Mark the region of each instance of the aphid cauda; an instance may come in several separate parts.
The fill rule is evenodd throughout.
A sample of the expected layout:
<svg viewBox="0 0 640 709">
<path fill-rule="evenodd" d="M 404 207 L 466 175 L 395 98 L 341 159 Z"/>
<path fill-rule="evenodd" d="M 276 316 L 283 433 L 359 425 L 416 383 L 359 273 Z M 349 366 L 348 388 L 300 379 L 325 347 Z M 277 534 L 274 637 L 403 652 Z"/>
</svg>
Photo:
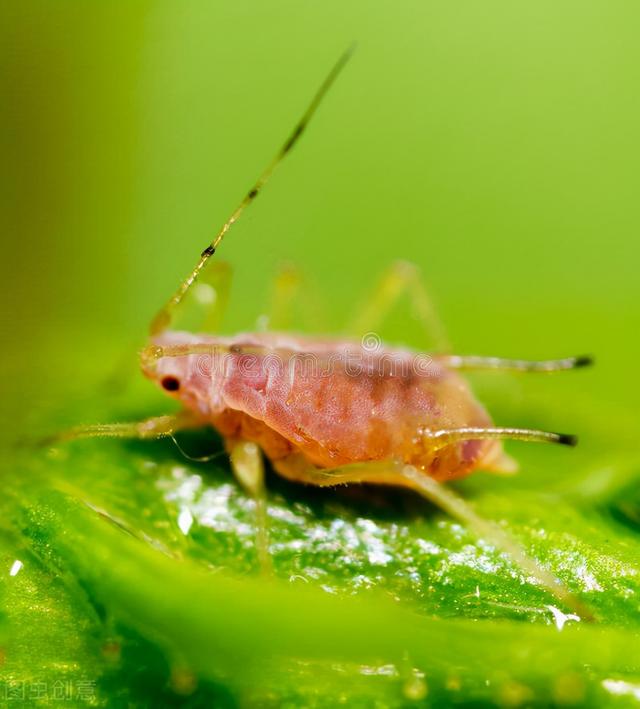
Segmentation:
<svg viewBox="0 0 640 709">
<path fill-rule="evenodd" d="M 150 343 L 141 354 L 142 372 L 183 405 L 182 413 L 131 424 L 91 426 L 70 431 L 64 438 L 92 436 L 166 437 L 186 427 L 212 425 L 222 436 L 237 478 L 259 503 L 258 546 L 263 563 L 269 563 L 265 527 L 263 453 L 275 471 L 293 481 L 324 487 L 345 483 L 369 483 L 409 487 L 456 516 L 509 553 L 526 570 L 563 601 L 576 608 L 578 604 L 564 587 L 493 524 L 478 517 L 467 503 L 439 482 L 460 477 L 477 470 L 513 470 L 514 462 L 502 452 L 502 439 L 575 445 L 574 436 L 535 430 L 494 426 L 488 413 L 474 397 L 459 370 L 482 369 L 551 372 L 588 365 L 587 356 L 540 362 L 442 354 L 432 356 L 382 345 L 371 333 L 398 295 L 407 291 L 422 322 L 439 343 L 444 354 L 450 349 L 414 266 L 397 263 L 387 273 L 361 313 L 354 320 L 349 338 L 305 337 L 274 332 L 246 333 L 230 337 L 170 330 L 176 310 L 232 226 L 265 186 L 273 171 L 296 144 L 324 96 L 351 55 L 348 50 L 333 68 L 286 142 L 205 250 L 194 268 L 152 322 Z"/>
</svg>

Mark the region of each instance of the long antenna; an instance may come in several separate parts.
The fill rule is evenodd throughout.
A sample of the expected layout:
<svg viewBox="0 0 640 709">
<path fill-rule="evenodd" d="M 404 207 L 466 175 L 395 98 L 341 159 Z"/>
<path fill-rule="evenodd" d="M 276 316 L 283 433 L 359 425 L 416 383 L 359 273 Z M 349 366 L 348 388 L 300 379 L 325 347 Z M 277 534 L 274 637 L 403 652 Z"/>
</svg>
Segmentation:
<svg viewBox="0 0 640 709">
<path fill-rule="evenodd" d="M 151 322 L 150 331 L 153 336 L 167 329 L 170 324 L 175 310 L 204 267 L 215 251 L 226 234 L 248 206 L 253 202 L 269 179 L 276 168 L 291 150 L 306 128 L 322 100 L 355 50 L 355 44 L 348 48 L 333 67 L 316 93 L 305 112 L 281 148 L 224 224 L 209 246 L 204 249 L 196 266 L 182 283 L 174 294 Z"/>
</svg>

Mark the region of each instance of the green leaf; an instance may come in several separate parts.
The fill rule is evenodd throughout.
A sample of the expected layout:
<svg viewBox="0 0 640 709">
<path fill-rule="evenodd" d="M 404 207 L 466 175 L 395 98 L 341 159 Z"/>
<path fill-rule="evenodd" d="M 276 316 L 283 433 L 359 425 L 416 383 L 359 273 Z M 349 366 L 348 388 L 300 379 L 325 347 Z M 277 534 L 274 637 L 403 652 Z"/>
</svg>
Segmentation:
<svg viewBox="0 0 640 709">
<path fill-rule="evenodd" d="M 88 440 L 42 448 L 23 443 L 5 472 L 2 506 L 2 691 L 62 690 L 105 706 L 284 704 L 322 706 L 329 704 L 404 706 L 424 699 L 433 703 L 478 702 L 505 705 L 542 703 L 602 705 L 613 700 L 630 701 L 640 685 L 638 499 L 632 480 L 636 470 L 632 454 L 619 453 L 619 463 L 599 464 L 598 437 L 584 452 L 517 446 L 525 472 L 508 480 L 477 473 L 456 487 L 480 515 L 497 522 L 543 566 L 555 573 L 597 617 L 594 625 L 574 616 L 501 552 L 413 494 L 380 488 L 309 489 L 269 475 L 269 529 L 274 578 L 261 576 L 254 544 L 254 506 L 233 480 L 224 454 L 205 464 L 191 463 L 168 441 L 131 442 Z M 85 401 L 84 390 L 97 376 L 89 371 L 66 381 L 64 396 L 31 416 L 32 438 L 50 431 L 54 413 L 61 426 L 82 421 L 131 419 L 152 413 L 163 402 L 143 386 L 127 384 L 120 394 Z M 181 437 L 181 445 L 193 454 L 221 451 L 219 439 L 205 430 Z M 539 400 L 531 408 L 533 418 L 552 415 Z M 583 410 L 579 425 L 588 432 L 589 412 Z"/>
</svg>

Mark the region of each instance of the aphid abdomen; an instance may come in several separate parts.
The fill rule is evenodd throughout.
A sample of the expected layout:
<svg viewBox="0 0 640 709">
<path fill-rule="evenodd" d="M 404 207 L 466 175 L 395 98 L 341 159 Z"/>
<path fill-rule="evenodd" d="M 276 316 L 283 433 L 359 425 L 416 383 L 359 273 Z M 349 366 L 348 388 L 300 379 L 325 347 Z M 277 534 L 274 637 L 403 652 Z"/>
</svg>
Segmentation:
<svg viewBox="0 0 640 709">
<path fill-rule="evenodd" d="M 237 376 L 229 379 L 224 388 L 225 400 L 233 407 L 241 408 L 249 415 L 260 418 L 269 426 L 296 445 L 310 461 L 320 466 L 333 466 L 361 460 L 381 459 L 390 455 L 393 450 L 400 422 L 394 426 L 388 425 L 393 417 L 389 409 L 392 402 L 387 392 L 382 393 L 385 384 L 370 377 L 362 377 L 356 380 L 350 379 L 341 374 L 290 379 L 286 374 L 272 376 L 263 384 L 251 378 Z"/>
<path fill-rule="evenodd" d="M 490 442 L 468 441 L 446 447 L 435 454 L 433 443 L 420 435 L 421 430 L 439 430 L 464 426 L 485 426 L 491 423 L 489 416 L 473 397 L 466 383 L 454 373 L 436 365 L 426 374 L 378 368 L 375 361 L 360 370 L 338 365 L 327 368 L 296 367 L 289 359 L 275 356 L 275 350 L 273 356 L 236 355 L 227 366 L 221 394 L 228 407 L 260 421 L 289 442 L 312 463 L 320 467 L 333 467 L 362 461 L 396 459 L 415 465 L 439 478 L 455 477 L 469 473 L 496 443 Z M 398 352 L 397 357 L 406 359 L 406 353 Z M 274 459 L 265 445 L 265 453 Z"/>
</svg>

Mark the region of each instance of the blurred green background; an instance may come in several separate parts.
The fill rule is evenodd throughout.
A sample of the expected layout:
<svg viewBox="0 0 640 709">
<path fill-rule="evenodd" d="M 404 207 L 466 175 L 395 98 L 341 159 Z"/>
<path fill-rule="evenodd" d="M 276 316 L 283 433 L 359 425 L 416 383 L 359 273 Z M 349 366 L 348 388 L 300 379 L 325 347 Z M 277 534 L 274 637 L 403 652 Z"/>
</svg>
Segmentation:
<svg viewBox="0 0 640 709">
<path fill-rule="evenodd" d="M 640 213 L 637 172 L 640 144 L 638 9 L 627 2 L 445 3 L 176 2 L 136 3 L 3 3 L 2 42 L 2 112 L 3 284 L 12 342 L 40 342 L 67 329 L 78 334 L 95 330 L 114 340 L 143 334 L 151 314 L 167 296 L 282 140 L 335 58 L 355 38 L 359 50 L 297 151 L 223 248 L 238 272 L 234 303 L 238 323 L 246 327 L 259 308 L 268 277 L 282 259 L 294 261 L 312 276 L 337 316 L 393 257 L 411 258 L 421 266 L 460 348 L 473 351 L 543 355 L 593 347 L 605 360 L 611 341 L 633 341 L 638 322 L 637 236 Z"/>
<path fill-rule="evenodd" d="M 591 352 L 598 358 L 594 370 L 551 378 L 478 377 L 476 382 L 500 424 L 536 425 L 579 432 L 584 444 L 570 464 L 566 452 L 513 449 L 524 463 L 522 476 L 508 483 L 480 476 L 468 482 L 465 492 L 535 490 L 597 476 L 579 494 L 591 500 L 606 472 L 618 481 L 637 471 L 637 418 L 640 311 L 638 166 L 640 162 L 640 9 L 634 2 L 362 2 L 129 2 L 3 2 L 0 11 L 0 191 L 2 242 L 3 405 L 10 421 L 1 431 L 8 444 L 80 422 L 123 420 L 168 410 L 162 396 L 135 378 L 136 350 L 144 341 L 148 322 L 277 149 L 336 58 L 355 39 L 359 48 L 297 148 L 222 246 L 220 255 L 234 265 L 235 277 L 226 331 L 250 329 L 264 309 L 271 278 L 281 262 L 296 262 L 327 307 L 326 328 L 336 332 L 385 266 L 398 257 L 419 264 L 458 352 L 539 358 Z M 408 308 L 402 305 L 383 333 L 391 341 L 421 344 Z M 89 456 L 58 465 L 53 477 L 70 475 L 85 493 L 96 462 Z M 129 449 L 102 447 L 98 461 L 105 480 L 126 470 Z M 8 470 L 24 482 L 51 473 L 45 460 L 37 470 L 7 454 Z M 591 518 L 577 522 L 570 513 L 558 526 L 576 524 L 609 540 L 618 535 Z M 612 605 L 609 621 L 632 626 L 639 609 Z M 104 385 L 127 362 L 133 377 L 124 391 Z M 639 549 L 633 536 L 619 546 L 631 560 Z M 62 640 L 49 646 L 52 657 L 72 653 Z M 36 636 L 23 647 L 23 662 L 44 640 Z M 446 603 L 428 607 L 428 613 L 457 615 Z M 54 526 L 34 538 L 55 541 Z M 286 487 L 284 509 L 298 498 Z M 467 701 L 492 699 L 470 690 Z M 638 510 L 633 505 L 623 511 L 627 523 Z M 20 485 L 7 476 L 4 492 Z M 45 499 L 59 514 L 67 508 Z M 369 687 L 358 696 L 367 705 Z"/>
</svg>

